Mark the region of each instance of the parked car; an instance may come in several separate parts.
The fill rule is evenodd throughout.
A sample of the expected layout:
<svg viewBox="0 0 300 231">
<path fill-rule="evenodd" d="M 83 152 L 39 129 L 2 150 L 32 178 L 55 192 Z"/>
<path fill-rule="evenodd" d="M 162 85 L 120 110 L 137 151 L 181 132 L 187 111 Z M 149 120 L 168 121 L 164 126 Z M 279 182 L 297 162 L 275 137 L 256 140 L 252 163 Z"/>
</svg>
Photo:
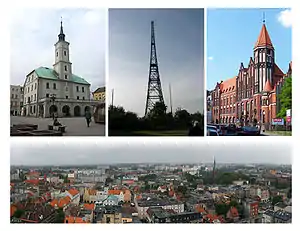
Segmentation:
<svg viewBox="0 0 300 231">
<path fill-rule="evenodd" d="M 244 128 L 243 126 L 239 132 L 238 130 L 238 135 L 243 136 L 258 136 L 260 135 L 260 131 L 257 127 L 253 126 L 244 126 Z"/>
<path fill-rule="evenodd" d="M 207 125 L 207 136 L 219 136 L 218 129 L 215 127 L 217 126 Z"/>
<path fill-rule="evenodd" d="M 222 128 L 221 125 L 217 124 L 208 124 L 207 126 L 208 128 L 211 127 L 217 130 L 217 131 L 219 135 L 220 136 L 224 135 L 224 133 L 221 128 Z"/>
</svg>

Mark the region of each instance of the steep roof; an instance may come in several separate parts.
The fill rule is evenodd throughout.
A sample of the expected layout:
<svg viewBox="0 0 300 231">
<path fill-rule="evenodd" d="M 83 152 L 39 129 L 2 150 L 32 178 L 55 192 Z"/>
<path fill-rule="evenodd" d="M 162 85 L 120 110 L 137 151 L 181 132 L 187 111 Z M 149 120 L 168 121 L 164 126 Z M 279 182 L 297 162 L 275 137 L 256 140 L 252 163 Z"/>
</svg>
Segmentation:
<svg viewBox="0 0 300 231">
<path fill-rule="evenodd" d="M 273 89 L 269 80 L 268 78 L 267 80 L 264 87 L 264 92 L 269 92 L 273 90 Z"/>
<path fill-rule="evenodd" d="M 40 78 L 52 80 L 58 80 L 58 74 L 53 69 L 45 67 L 40 67 L 36 69 L 33 71 L 37 74 L 38 78 Z M 76 75 L 72 74 L 71 79 L 70 77 L 69 81 L 72 82 L 80 84 L 91 85 L 86 80 Z"/>
<path fill-rule="evenodd" d="M 222 93 L 225 93 L 230 92 L 235 90 L 236 84 L 236 77 L 232 77 L 232 78 L 226 80 L 220 83 L 220 89 Z"/>
<path fill-rule="evenodd" d="M 260 33 L 254 48 L 260 47 L 263 46 L 268 46 L 273 48 L 273 45 L 270 38 L 269 34 L 265 25 L 264 23 L 261 29 Z"/>
</svg>

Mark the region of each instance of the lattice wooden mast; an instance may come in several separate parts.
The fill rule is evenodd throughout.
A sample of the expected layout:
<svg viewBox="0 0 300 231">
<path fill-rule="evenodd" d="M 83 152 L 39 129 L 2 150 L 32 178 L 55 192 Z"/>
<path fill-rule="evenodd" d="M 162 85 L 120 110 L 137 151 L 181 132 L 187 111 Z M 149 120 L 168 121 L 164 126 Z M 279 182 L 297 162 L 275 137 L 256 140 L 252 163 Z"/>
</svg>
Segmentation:
<svg viewBox="0 0 300 231">
<path fill-rule="evenodd" d="M 154 106 L 156 102 L 160 102 L 164 104 L 164 100 L 162 90 L 159 72 L 157 57 L 156 50 L 155 38 L 154 27 L 154 21 L 151 21 L 151 45 L 150 60 L 149 75 L 148 86 L 146 104 L 145 112 L 145 116 L 149 115 L 148 114 Z"/>
</svg>

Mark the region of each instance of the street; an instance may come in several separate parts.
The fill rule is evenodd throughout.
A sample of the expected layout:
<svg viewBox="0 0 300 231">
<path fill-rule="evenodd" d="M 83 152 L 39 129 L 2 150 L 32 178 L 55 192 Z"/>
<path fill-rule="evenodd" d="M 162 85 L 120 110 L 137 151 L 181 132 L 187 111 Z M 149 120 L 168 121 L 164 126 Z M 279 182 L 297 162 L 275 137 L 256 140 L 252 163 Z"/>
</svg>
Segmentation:
<svg viewBox="0 0 300 231">
<path fill-rule="evenodd" d="M 225 132 L 227 133 L 223 136 L 240 136 L 235 132 Z M 269 134 L 261 132 L 259 136 L 271 136 Z"/>
<path fill-rule="evenodd" d="M 87 127 L 85 118 L 83 117 L 73 117 L 69 118 L 58 118 L 58 120 L 61 124 L 66 126 L 66 133 L 62 134 L 65 136 L 105 136 L 105 125 L 96 123 L 92 120 L 90 127 Z M 38 130 L 48 130 L 48 125 L 53 123 L 53 120 L 50 118 L 41 118 L 29 117 L 11 116 L 10 118 L 11 122 L 10 123 L 11 125 L 16 124 L 37 124 L 38 126 Z"/>
</svg>

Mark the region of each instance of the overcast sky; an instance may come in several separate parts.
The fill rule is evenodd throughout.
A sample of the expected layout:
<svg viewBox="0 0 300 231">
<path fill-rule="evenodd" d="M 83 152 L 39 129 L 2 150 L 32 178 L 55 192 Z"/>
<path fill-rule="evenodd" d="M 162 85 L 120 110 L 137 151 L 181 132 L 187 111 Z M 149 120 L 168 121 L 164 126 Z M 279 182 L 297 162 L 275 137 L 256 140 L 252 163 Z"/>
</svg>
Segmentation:
<svg viewBox="0 0 300 231">
<path fill-rule="evenodd" d="M 122 106 L 127 110 L 135 112 L 140 116 L 144 115 L 148 81 L 150 53 L 151 25 L 152 20 L 155 24 L 155 35 L 158 60 L 160 75 L 165 103 L 170 111 L 169 94 L 169 84 L 171 84 L 172 94 L 173 111 L 179 107 L 186 109 L 191 113 L 198 111 L 203 112 L 204 82 L 204 14 L 203 9 L 111 9 L 109 11 L 109 85 L 110 89 L 114 89 L 114 105 L 118 105 Z M 111 103 L 111 93 L 109 93 L 109 103 Z"/>
<path fill-rule="evenodd" d="M 11 139 L 11 165 L 67 165 L 96 164 L 136 163 L 212 163 L 214 155 L 218 163 L 255 163 L 278 164 L 292 164 L 292 145 L 288 142 L 283 142 L 259 144 L 241 144 L 237 142 L 234 144 L 227 144 L 219 142 L 213 142 L 201 141 L 178 144 L 164 141 L 162 145 L 158 140 L 151 142 L 129 142 L 125 140 L 120 142 L 103 140 L 97 142 L 89 140 L 85 140 L 85 142 L 79 142 L 75 140 L 68 140 L 67 145 L 63 143 L 59 144 L 53 140 L 49 142 L 33 142 L 30 144 L 27 139 L 19 140 Z"/>
<path fill-rule="evenodd" d="M 10 40 L 11 44 L 11 84 L 19 85 L 23 85 L 25 78 L 32 70 L 42 66 L 52 68 L 54 63 L 55 55 L 54 45 L 58 40 L 58 36 L 60 29 L 60 24 L 61 16 L 63 19 L 63 26 L 67 41 L 70 42 L 70 60 L 72 63 L 72 69 L 73 73 L 87 80 L 91 85 L 91 91 L 95 90 L 96 88 L 105 84 L 105 43 L 106 37 L 105 33 L 107 24 L 107 14 L 105 10 L 71 9 L 72 10 L 56 9 L 52 9 L 35 8 L 31 9 L 15 10 L 12 15 Z"/>
</svg>

